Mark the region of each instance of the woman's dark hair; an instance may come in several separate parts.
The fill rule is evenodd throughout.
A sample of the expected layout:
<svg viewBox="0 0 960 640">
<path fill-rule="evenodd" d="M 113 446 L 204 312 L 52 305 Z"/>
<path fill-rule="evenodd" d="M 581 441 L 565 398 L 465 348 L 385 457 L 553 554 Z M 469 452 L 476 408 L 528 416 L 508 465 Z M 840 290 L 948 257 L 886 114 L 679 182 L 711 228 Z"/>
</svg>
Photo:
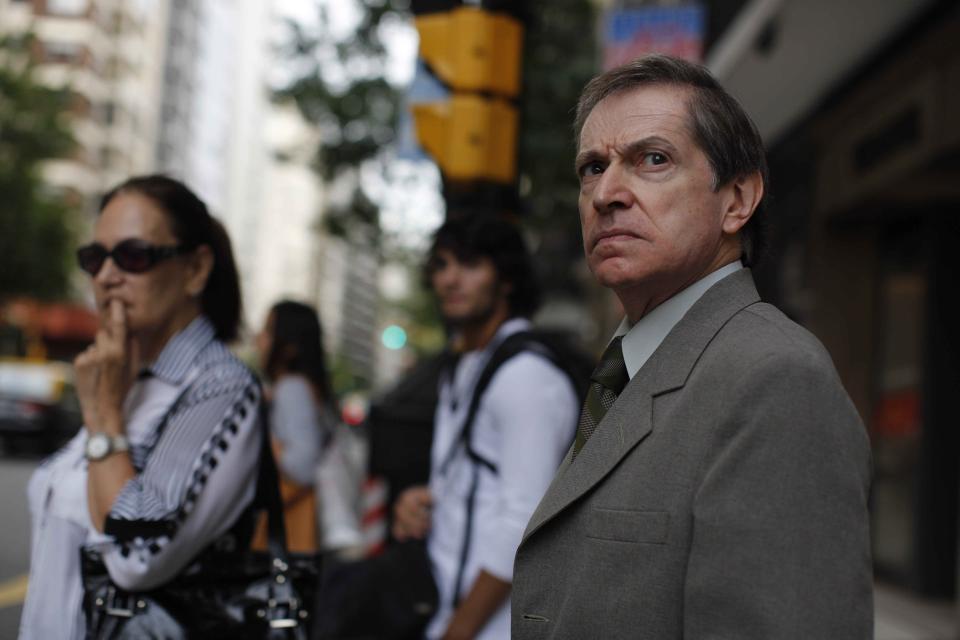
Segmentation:
<svg viewBox="0 0 960 640">
<path fill-rule="evenodd" d="M 326 366 L 322 340 L 322 328 L 317 314 L 313 307 L 295 301 L 285 300 L 275 304 L 271 309 L 273 320 L 270 351 L 267 357 L 264 369 L 267 376 L 274 380 L 280 371 L 303 374 L 311 383 L 322 401 L 332 407 L 336 404 L 328 371 Z"/>
<path fill-rule="evenodd" d="M 423 273 L 425 285 L 430 288 L 432 275 L 436 266 L 437 253 L 441 250 L 448 250 L 462 263 L 485 257 L 493 261 L 499 280 L 513 285 L 507 300 L 511 316 L 530 317 L 540 305 L 541 294 L 531 259 L 522 235 L 516 225 L 504 219 L 492 216 L 475 216 L 468 218 L 448 221 L 435 232 Z"/>
<path fill-rule="evenodd" d="M 166 213 L 173 234 L 181 244 L 191 249 L 204 245 L 210 246 L 214 259 L 213 268 L 201 296 L 201 309 L 213 324 L 217 337 L 226 343 L 237 339 L 241 322 L 242 302 L 238 273 L 228 235 L 222 224 L 211 216 L 204 202 L 182 183 L 167 176 L 158 174 L 132 177 L 106 193 L 101 199 L 100 212 L 120 193 L 137 193 L 150 199 Z"/>
</svg>

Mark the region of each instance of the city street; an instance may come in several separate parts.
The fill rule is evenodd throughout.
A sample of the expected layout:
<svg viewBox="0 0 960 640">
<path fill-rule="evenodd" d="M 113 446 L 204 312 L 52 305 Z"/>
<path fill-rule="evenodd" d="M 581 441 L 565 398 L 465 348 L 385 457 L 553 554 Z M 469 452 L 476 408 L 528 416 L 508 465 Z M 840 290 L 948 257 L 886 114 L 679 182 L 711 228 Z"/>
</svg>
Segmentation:
<svg viewBox="0 0 960 640">
<path fill-rule="evenodd" d="M 30 474 L 39 462 L 39 458 L 1 458 L 0 463 L 0 503 L 4 508 L 4 524 L 0 529 L 0 640 L 13 640 L 16 636 L 29 563 L 29 527 L 25 491 Z M 950 605 L 917 601 L 899 590 L 884 586 L 878 588 L 876 593 L 877 619 L 875 640 L 951 640 L 955 637 L 955 618 Z"/>
<path fill-rule="evenodd" d="M 31 473 L 38 463 L 40 458 L 13 458 L 5 457 L 0 460 L 0 504 L 3 508 L 3 524 L 0 528 L 0 640 L 6 640 L 16 638 L 21 606 L 26 585 L 26 576 L 29 566 L 29 522 L 25 491 Z"/>
</svg>

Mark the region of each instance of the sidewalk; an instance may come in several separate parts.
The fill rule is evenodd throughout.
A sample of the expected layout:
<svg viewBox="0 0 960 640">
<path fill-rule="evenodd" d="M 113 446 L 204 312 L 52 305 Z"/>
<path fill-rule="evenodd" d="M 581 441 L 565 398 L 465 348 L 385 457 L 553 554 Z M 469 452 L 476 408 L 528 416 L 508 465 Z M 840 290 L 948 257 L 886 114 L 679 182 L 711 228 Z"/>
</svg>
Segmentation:
<svg viewBox="0 0 960 640">
<path fill-rule="evenodd" d="M 957 631 L 958 612 L 953 601 L 941 601 L 923 600 L 898 588 L 878 582 L 875 587 L 875 609 L 876 613 L 875 640 L 955 640 L 959 637 Z"/>
</svg>

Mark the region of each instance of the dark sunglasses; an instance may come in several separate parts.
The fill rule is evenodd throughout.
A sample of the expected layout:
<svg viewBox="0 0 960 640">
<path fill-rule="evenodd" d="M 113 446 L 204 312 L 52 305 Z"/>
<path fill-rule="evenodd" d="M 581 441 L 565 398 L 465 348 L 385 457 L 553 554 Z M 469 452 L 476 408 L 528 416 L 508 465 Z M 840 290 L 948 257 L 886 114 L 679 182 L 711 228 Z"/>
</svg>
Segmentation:
<svg viewBox="0 0 960 640">
<path fill-rule="evenodd" d="M 158 263 L 166 259 L 189 252 L 192 249 L 183 245 L 167 246 L 156 246 L 137 239 L 126 239 L 114 246 L 112 250 L 107 250 L 101 243 L 92 243 L 79 248 L 77 252 L 77 257 L 80 268 L 92 276 L 97 276 L 107 257 L 112 258 L 117 267 L 126 272 L 133 273 L 142 273 L 148 271 Z"/>
</svg>

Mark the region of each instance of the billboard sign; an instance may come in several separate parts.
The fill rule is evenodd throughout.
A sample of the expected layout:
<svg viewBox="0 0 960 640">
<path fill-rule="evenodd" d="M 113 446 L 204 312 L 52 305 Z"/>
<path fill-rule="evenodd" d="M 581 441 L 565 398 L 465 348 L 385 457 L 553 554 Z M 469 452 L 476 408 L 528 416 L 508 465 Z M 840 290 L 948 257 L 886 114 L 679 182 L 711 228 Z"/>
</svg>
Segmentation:
<svg viewBox="0 0 960 640">
<path fill-rule="evenodd" d="M 705 10 L 700 4 L 672 7 L 648 7 L 610 10 L 604 15 L 602 36 L 603 48 L 603 69 L 610 69 L 648 53 L 664 53 L 695 62 L 702 62 L 705 27 Z"/>
</svg>

